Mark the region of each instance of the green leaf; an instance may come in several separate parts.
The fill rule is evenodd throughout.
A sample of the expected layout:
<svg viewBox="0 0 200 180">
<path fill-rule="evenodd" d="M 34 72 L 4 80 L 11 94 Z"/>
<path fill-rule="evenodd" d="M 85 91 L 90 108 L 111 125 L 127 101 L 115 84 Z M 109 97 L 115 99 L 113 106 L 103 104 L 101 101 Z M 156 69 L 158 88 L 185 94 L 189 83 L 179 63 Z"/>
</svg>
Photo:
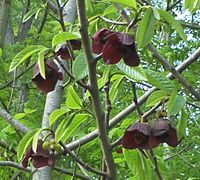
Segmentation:
<svg viewBox="0 0 200 180">
<path fill-rule="evenodd" d="M 38 9 L 33 9 L 31 10 L 26 14 L 25 15 L 23 18 L 23 23 L 24 23 L 29 20 L 32 16 L 41 10 L 41 7 L 40 9 L 36 8 Z"/>
<path fill-rule="evenodd" d="M 112 5 L 109 6 L 104 10 L 103 15 L 104 16 L 111 14 L 116 13 L 116 8 Z"/>
<path fill-rule="evenodd" d="M 49 118 L 50 127 L 54 126 L 53 125 L 59 118 L 60 117 L 70 111 L 68 110 L 70 109 L 64 108 L 60 108 L 62 109 L 57 109 L 52 112 Z"/>
<path fill-rule="evenodd" d="M 38 130 L 35 134 L 33 138 L 32 144 L 32 148 L 35 153 L 36 153 L 37 149 L 38 142 L 39 136 L 44 129 L 42 128 L 38 129 Z"/>
<path fill-rule="evenodd" d="M 103 72 L 102 78 L 103 84 L 105 84 L 109 81 L 110 77 L 110 74 L 113 66 L 111 65 L 106 65 Z"/>
<path fill-rule="evenodd" d="M 157 103 L 164 99 L 168 99 L 169 97 L 169 96 L 165 91 L 161 90 L 156 90 L 158 91 L 154 91 L 148 98 L 146 102 L 146 106 L 149 107 L 156 105 Z"/>
<path fill-rule="evenodd" d="M 153 12 L 154 16 L 157 20 L 160 20 L 160 16 L 159 12 L 157 8 L 152 7 Z"/>
<path fill-rule="evenodd" d="M 72 32 L 74 33 L 68 32 L 62 32 L 58 34 L 57 34 L 53 37 L 52 44 L 53 49 L 56 45 L 57 45 L 64 42 L 69 41 L 67 40 L 79 39 L 81 38 L 80 34 L 77 32 Z"/>
<path fill-rule="evenodd" d="M 26 151 L 31 143 L 32 140 L 35 134 L 38 130 L 39 129 L 34 129 L 36 130 L 33 130 L 29 132 L 25 135 L 23 137 L 19 143 L 18 147 L 17 148 L 17 158 L 19 162 L 21 161 Z"/>
<path fill-rule="evenodd" d="M 180 112 L 180 110 L 184 107 L 185 103 L 185 100 L 183 96 L 179 95 L 175 92 L 173 92 L 168 102 L 167 103 L 168 114 L 169 116 L 171 115 L 175 115 Z"/>
<path fill-rule="evenodd" d="M 116 79 L 112 85 L 109 92 L 111 103 L 111 104 L 114 103 L 115 100 L 117 96 L 118 92 L 118 88 L 122 81 L 124 77 L 124 75 L 114 75 Z"/>
<path fill-rule="evenodd" d="M 34 45 L 30 46 L 24 49 L 17 54 L 13 59 L 10 66 L 9 71 L 10 72 L 12 71 L 18 66 L 22 63 L 28 58 L 39 51 L 43 50 L 47 50 L 47 48 L 43 46 L 39 45 Z"/>
<path fill-rule="evenodd" d="M 123 153 L 125 157 L 125 159 L 127 162 L 129 168 L 132 172 L 132 173 L 136 178 L 137 176 L 137 180 L 141 180 L 148 179 L 149 175 L 147 169 L 146 161 L 145 160 L 142 156 L 138 150 L 131 150 L 123 149 Z"/>
<path fill-rule="evenodd" d="M 45 67 L 44 56 L 45 50 L 41 50 L 38 54 L 38 61 L 39 69 L 40 73 L 44 80 L 45 78 L 46 80 L 45 71 Z"/>
<path fill-rule="evenodd" d="M 191 0 L 193 1 L 189 0 L 185 0 L 184 3 L 184 9 L 189 9 L 189 10 L 192 14 L 196 12 L 196 10 L 200 9 L 200 0 Z"/>
<path fill-rule="evenodd" d="M 151 70 L 146 70 L 147 78 L 149 83 L 153 85 L 159 89 L 164 91 L 170 94 L 173 92 L 174 87 L 170 79 L 169 79 L 161 73 Z"/>
<path fill-rule="evenodd" d="M 1 48 L 0 49 L 0 57 L 2 57 L 3 52 Z"/>
<path fill-rule="evenodd" d="M 65 142 L 77 129 L 80 125 L 88 119 L 89 115 L 87 114 L 77 114 L 73 113 L 72 115 L 60 124 L 56 130 L 56 134 L 55 132 L 56 137 L 56 141 L 60 141 Z"/>
<path fill-rule="evenodd" d="M 136 40 L 138 48 L 143 48 L 148 45 L 151 41 L 152 38 L 154 34 L 156 21 L 152 8 L 148 8 L 144 15 L 144 16 L 138 26 L 136 34 Z"/>
<path fill-rule="evenodd" d="M 86 54 L 82 53 L 78 55 L 75 60 L 73 64 L 72 70 L 76 80 L 78 80 L 82 79 L 88 75 L 88 71 L 86 62 L 85 55 Z"/>
<path fill-rule="evenodd" d="M 68 87 L 68 92 L 66 102 L 66 106 L 72 109 L 80 109 L 82 106 L 82 102 L 80 98 L 71 85 Z"/>
<path fill-rule="evenodd" d="M 131 7 L 136 9 L 136 1 L 134 0 L 122 0 L 124 1 L 120 0 L 105 0 L 108 2 L 118 3 L 126 6 Z"/>
<path fill-rule="evenodd" d="M 181 110 L 181 116 L 178 122 L 177 129 L 177 131 L 178 141 L 182 139 L 185 135 L 187 124 L 188 120 L 188 116 L 185 109 L 183 107 Z"/>
<path fill-rule="evenodd" d="M 147 81 L 147 78 L 145 73 L 142 67 L 138 66 L 139 67 L 131 67 L 126 65 L 122 62 L 119 62 L 117 65 L 118 68 L 122 71 L 129 77 L 133 80 L 136 81 Z"/>
<path fill-rule="evenodd" d="M 27 115 L 24 113 L 17 113 L 19 114 L 15 114 L 14 117 L 15 119 L 19 120 L 25 117 Z"/>
<path fill-rule="evenodd" d="M 184 35 L 184 31 L 179 21 L 178 21 L 168 12 L 164 10 L 159 9 L 158 11 L 159 11 L 160 16 L 162 20 L 164 20 L 175 29 L 180 37 L 186 42 L 187 42 L 187 39 L 185 33 Z"/>
</svg>

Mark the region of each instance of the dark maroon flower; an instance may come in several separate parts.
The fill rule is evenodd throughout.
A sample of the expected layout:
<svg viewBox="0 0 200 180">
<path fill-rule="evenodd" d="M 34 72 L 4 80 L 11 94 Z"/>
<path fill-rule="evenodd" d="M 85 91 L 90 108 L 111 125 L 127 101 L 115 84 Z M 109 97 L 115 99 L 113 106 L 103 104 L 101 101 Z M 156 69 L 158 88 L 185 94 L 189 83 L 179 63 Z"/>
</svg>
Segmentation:
<svg viewBox="0 0 200 180">
<path fill-rule="evenodd" d="M 176 129 L 170 125 L 168 121 L 163 119 L 158 119 L 160 120 L 155 121 L 151 128 L 152 136 L 156 137 L 157 141 L 159 141 L 159 143 L 166 143 L 171 146 L 174 147 L 176 147 L 180 142 L 179 140 L 178 142 L 177 132 L 176 134 Z"/>
<path fill-rule="evenodd" d="M 63 79 L 63 77 L 62 73 L 58 72 L 58 67 L 53 61 L 49 60 L 45 60 L 45 67 L 46 79 L 43 79 L 43 78 L 40 73 L 39 69 L 39 65 L 37 63 L 34 70 L 34 74 L 32 80 L 35 85 L 36 83 L 36 85 L 42 92 L 47 93 L 54 90 L 58 79 L 61 80 Z"/>
<path fill-rule="evenodd" d="M 57 56 L 61 55 L 60 56 L 61 58 L 65 60 L 67 60 L 71 58 L 70 55 L 69 50 L 68 52 L 67 44 L 63 44 L 56 53 Z M 73 50 L 80 50 L 81 46 L 81 41 L 77 40 L 71 40 L 69 41 Z"/>
<path fill-rule="evenodd" d="M 22 161 L 22 166 L 26 168 L 28 165 L 28 160 L 31 159 L 32 161 L 32 163 L 35 168 L 39 168 L 44 166 L 48 166 L 47 165 L 52 167 L 55 166 L 55 162 L 56 160 L 55 156 L 48 151 L 43 149 L 42 147 L 43 141 L 41 140 L 38 141 L 37 151 L 35 152 L 33 151 L 32 146 L 28 148 L 28 149 Z"/>
<path fill-rule="evenodd" d="M 143 123 L 135 123 L 130 126 L 129 126 L 125 132 L 121 142 L 123 147 L 127 149 L 133 149 L 137 148 L 142 149 L 150 149 L 155 147 L 159 144 L 158 143 L 154 138 L 150 136 L 150 129 L 148 125 L 149 124 Z"/>
<path fill-rule="evenodd" d="M 107 29 L 104 28 L 97 32 L 96 32 L 92 38 L 93 42 L 92 47 L 93 52 L 97 54 L 103 53 L 102 54 L 102 56 L 106 64 L 115 64 L 119 62 L 121 58 L 123 58 L 125 63 L 126 64 L 130 66 L 138 66 L 140 62 L 139 56 L 138 55 L 136 51 L 135 45 L 133 37 L 126 33 L 117 32 L 113 32 Z"/>
</svg>

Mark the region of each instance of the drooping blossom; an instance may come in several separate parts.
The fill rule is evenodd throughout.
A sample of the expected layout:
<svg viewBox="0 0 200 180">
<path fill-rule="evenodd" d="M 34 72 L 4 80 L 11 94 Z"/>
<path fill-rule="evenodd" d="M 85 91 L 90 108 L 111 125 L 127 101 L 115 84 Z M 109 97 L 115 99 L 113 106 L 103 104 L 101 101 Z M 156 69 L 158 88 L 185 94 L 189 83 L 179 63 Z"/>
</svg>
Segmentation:
<svg viewBox="0 0 200 180">
<path fill-rule="evenodd" d="M 37 87 L 39 89 L 45 94 L 54 90 L 57 82 L 58 80 L 62 80 L 63 78 L 63 74 L 58 71 L 59 69 L 57 65 L 51 60 L 47 60 L 49 59 L 45 60 L 45 69 L 46 79 L 43 78 L 40 73 L 39 66 L 37 63 L 34 69 L 34 72 L 32 80 L 33 82 Z"/>
<path fill-rule="evenodd" d="M 129 126 L 126 130 L 124 134 L 121 142 L 122 146 L 123 147 L 127 149 L 136 149 L 134 148 L 143 149 L 150 149 L 154 148 L 160 144 L 161 143 L 166 143 L 170 146 L 175 147 L 181 142 L 179 141 L 178 141 L 176 129 L 169 124 L 167 120 L 161 119 L 159 119 L 154 122 L 152 126 L 149 125 L 145 123 L 135 123 Z"/>
<path fill-rule="evenodd" d="M 151 127 L 152 136 L 156 137 L 157 141 L 160 143 L 166 143 L 170 146 L 175 147 L 181 142 L 179 141 L 178 140 L 177 133 L 175 128 L 170 125 L 168 121 L 163 119 L 159 119 L 158 121 L 157 119 Z"/>
<path fill-rule="evenodd" d="M 71 58 L 69 51 L 67 47 L 67 44 L 66 43 L 64 44 L 60 47 L 56 53 L 56 55 L 61 57 L 62 59 L 67 60 Z M 80 50 L 81 48 L 81 41 L 77 40 L 71 40 L 69 41 L 73 50 Z"/>
<path fill-rule="evenodd" d="M 44 166 L 47 166 L 54 167 L 55 165 L 56 158 L 55 157 L 53 154 L 49 154 L 51 153 L 47 150 L 44 150 L 42 147 L 43 142 L 44 141 L 40 140 L 39 139 L 36 152 L 33 151 L 32 146 L 28 148 L 28 149 L 22 161 L 22 166 L 26 168 L 28 166 L 28 162 L 30 158 L 32 162 L 32 163 L 35 168 L 40 168 Z"/>
<path fill-rule="evenodd" d="M 140 60 L 136 50 L 134 40 L 132 36 L 127 33 L 115 32 L 109 30 L 105 28 L 104 28 L 97 32 L 96 32 L 92 38 L 92 49 L 94 53 L 98 54 L 102 53 L 102 57 L 105 63 L 108 64 L 114 64 L 118 63 L 122 57 L 126 65 L 133 66 L 138 66 L 140 62 Z"/>
<path fill-rule="evenodd" d="M 150 149 L 155 147 L 159 144 L 158 143 L 155 139 L 150 136 L 150 129 L 148 124 L 144 123 L 135 123 L 131 125 L 126 129 L 126 130 L 123 137 L 121 142 L 123 147 L 127 149 L 133 149 L 137 148 L 142 149 Z"/>
</svg>

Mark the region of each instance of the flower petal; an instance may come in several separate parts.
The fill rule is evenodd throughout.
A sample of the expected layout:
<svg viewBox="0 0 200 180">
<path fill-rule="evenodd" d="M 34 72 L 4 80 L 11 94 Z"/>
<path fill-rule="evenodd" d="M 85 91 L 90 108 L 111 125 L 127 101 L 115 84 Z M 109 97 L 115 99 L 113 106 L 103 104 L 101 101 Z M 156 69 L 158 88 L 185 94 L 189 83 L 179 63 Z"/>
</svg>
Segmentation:
<svg viewBox="0 0 200 180">
<path fill-rule="evenodd" d="M 126 65 L 131 66 L 138 66 L 140 64 L 140 60 L 138 55 L 134 44 L 133 44 L 129 46 L 125 46 L 123 52 L 123 58 Z"/>
<path fill-rule="evenodd" d="M 160 120 L 156 120 L 151 127 L 151 131 L 153 136 L 160 136 L 168 132 L 170 128 L 170 125 L 168 121 L 163 119 L 158 119 Z"/>
<path fill-rule="evenodd" d="M 115 64 L 119 62 L 122 57 L 122 55 L 120 51 L 119 50 L 119 43 L 116 41 L 108 40 L 110 41 L 107 41 L 103 48 L 102 55 L 103 58 L 105 63 L 108 64 Z"/>
<path fill-rule="evenodd" d="M 130 45 L 134 44 L 134 38 L 128 34 L 126 33 L 122 33 L 118 32 L 117 35 L 120 42 L 124 45 Z"/>
<path fill-rule="evenodd" d="M 178 142 L 177 132 L 176 134 L 176 129 L 172 127 L 171 127 L 168 133 L 168 137 L 167 137 L 165 142 L 169 145 L 173 147 L 176 147 L 180 142 L 179 140 Z"/>
</svg>

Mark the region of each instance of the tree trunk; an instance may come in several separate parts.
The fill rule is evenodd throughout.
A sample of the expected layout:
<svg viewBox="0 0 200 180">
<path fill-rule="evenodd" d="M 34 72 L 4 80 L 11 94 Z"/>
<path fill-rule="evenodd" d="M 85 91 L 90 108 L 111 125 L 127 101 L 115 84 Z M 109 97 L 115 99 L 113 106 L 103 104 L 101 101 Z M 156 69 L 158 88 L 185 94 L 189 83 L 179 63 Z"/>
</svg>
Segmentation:
<svg viewBox="0 0 200 180">
<path fill-rule="evenodd" d="M 2 3 L 2 10 L 1 17 L 0 32 L 0 47 L 3 48 L 6 36 L 8 25 L 10 15 L 11 1 L 12 0 L 3 0 Z"/>
<path fill-rule="evenodd" d="M 42 125 L 43 128 L 48 127 L 49 127 L 49 117 L 50 115 L 54 110 L 59 108 L 61 104 L 63 92 L 63 81 L 59 81 L 56 86 L 54 91 L 51 92 L 47 94 L 47 95 L 44 112 L 43 116 Z M 76 0 L 69 0 L 65 7 L 63 15 L 64 17 L 64 21 L 66 21 L 72 23 L 73 23 L 76 17 Z M 51 180 L 52 173 L 52 169 L 49 167 L 48 166 L 38 169 L 38 171 L 33 174 L 33 180 Z M 63 63 L 66 63 L 66 61 L 64 62 L 63 60 Z"/>
</svg>

